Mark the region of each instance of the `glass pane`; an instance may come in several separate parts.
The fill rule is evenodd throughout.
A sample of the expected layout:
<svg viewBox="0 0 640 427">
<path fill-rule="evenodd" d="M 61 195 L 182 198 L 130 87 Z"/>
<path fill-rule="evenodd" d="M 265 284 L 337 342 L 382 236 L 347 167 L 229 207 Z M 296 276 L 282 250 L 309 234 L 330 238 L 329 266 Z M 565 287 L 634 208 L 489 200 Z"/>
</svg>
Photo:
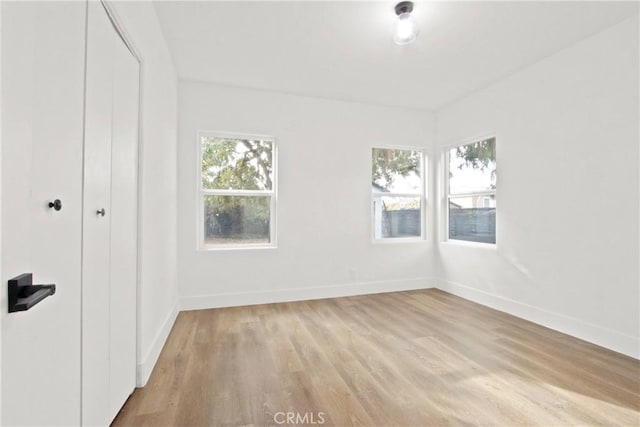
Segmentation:
<svg viewBox="0 0 640 427">
<path fill-rule="evenodd" d="M 408 150 L 390 149 L 374 148 L 372 151 L 372 190 L 375 192 L 389 192 L 415 194 L 421 194 L 422 183 L 421 174 L 421 162 L 422 154 L 420 151 Z"/>
<path fill-rule="evenodd" d="M 273 142 L 266 140 L 213 137 L 201 137 L 202 161 L 201 177 L 203 189 L 256 190 L 271 190 L 273 186 Z"/>
<path fill-rule="evenodd" d="M 452 239 L 488 243 L 496 243 L 496 200 L 494 195 L 479 195 L 468 197 L 451 197 L 449 200 L 449 238 Z"/>
<path fill-rule="evenodd" d="M 267 196 L 212 196 L 206 195 L 204 199 L 204 245 L 239 244 L 265 244 L 270 243 L 270 206 L 271 198 Z"/>
<path fill-rule="evenodd" d="M 374 221 L 374 235 L 376 239 L 386 238 L 421 237 L 421 204 L 420 197 L 383 197 L 374 197 L 373 201 Z"/>
<path fill-rule="evenodd" d="M 492 190 L 496 188 L 496 168 L 495 145 L 495 138 L 489 139 L 451 149 L 449 153 L 449 182 L 450 194 L 463 194 L 481 191 Z"/>
</svg>

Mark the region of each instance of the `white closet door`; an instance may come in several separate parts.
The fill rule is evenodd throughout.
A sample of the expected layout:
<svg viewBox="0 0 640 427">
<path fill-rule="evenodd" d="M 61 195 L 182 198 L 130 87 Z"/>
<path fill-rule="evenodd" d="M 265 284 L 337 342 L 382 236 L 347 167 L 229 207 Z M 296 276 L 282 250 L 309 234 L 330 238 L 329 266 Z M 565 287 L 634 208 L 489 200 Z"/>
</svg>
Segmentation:
<svg viewBox="0 0 640 427">
<path fill-rule="evenodd" d="M 112 168 L 111 187 L 111 280 L 110 307 L 110 420 L 114 418 L 135 387 L 136 351 L 136 294 L 137 272 L 137 186 L 139 75 L 139 63 L 121 40 L 115 47 L 115 66 L 113 84 Z"/>
<path fill-rule="evenodd" d="M 109 425 L 135 387 L 136 339 L 137 226 L 137 179 L 139 68 L 137 61 L 118 34 L 100 2 L 90 2 L 88 11 L 85 140 L 84 208 L 83 237 L 83 290 L 82 417 L 84 425 Z"/>
<path fill-rule="evenodd" d="M 83 235 L 82 306 L 82 423 L 86 426 L 107 425 L 109 421 L 109 357 L 110 353 L 109 338 L 110 263 L 111 179 L 112 104 L 113 94 L 114 57 L 117 35 L 105 11 L 99 2 L 88 2 L 86 77 L 84 166 Z"/>
</svg>

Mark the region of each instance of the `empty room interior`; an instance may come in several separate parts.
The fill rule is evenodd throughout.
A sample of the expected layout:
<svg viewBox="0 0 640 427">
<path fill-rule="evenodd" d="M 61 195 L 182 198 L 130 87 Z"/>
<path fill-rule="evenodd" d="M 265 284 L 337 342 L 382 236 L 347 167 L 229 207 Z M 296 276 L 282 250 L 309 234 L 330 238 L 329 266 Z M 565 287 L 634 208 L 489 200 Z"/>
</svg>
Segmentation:
<svg viewBox="0 0 640 427">
<path fill-rule="evenodd" d="M 0 1 L 0 424 L 4 426 L 480 426 L 640 426 L 640 1 L 89 1 Z"/>
</svg>

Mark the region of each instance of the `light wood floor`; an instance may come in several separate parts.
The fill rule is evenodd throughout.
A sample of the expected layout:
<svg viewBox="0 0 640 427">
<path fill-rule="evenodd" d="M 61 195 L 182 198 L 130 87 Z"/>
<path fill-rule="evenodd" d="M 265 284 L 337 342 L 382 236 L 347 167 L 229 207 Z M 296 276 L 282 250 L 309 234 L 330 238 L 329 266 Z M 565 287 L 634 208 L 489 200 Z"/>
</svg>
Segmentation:
<svg viewBox="0 0 640 427">
<path fill-rule="evenodd" d="M 638 361 L 500 312 L 473 303 L 438 290 L 425 290 L 312 301 L 184 312 L 180 314 L 146 388 L 136 390 L 114 422 L 114 426 L 261 426 L 286 421 L 286 412 L 298 412 L 298 421 L 325 421 L 324 425 L 392 426 L 489 425 L 509 426 L 524 425 L 615 425 L 640 426 L 640 365 Z"/>
</svg>

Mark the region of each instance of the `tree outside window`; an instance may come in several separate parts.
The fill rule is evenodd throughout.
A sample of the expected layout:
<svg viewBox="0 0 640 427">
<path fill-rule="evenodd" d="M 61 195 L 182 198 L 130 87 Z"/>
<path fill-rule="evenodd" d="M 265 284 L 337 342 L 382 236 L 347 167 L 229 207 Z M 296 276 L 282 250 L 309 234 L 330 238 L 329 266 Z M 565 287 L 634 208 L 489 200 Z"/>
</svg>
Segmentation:
<svg viewBox="0 0 640 427">
<path fill-rule="evenodd" d="M 200 136 L 201 152 L 201 175 L 200 179 L 201 209 L 203 216 L 203 237 L 202 242 L 205 247 L 246 246 L 272 246 L 274 241 L 273 217 L 275 209 L 274 156 L 274 142 L 273 138 L 218 135 Z"/>
<path fill-rule="evenodd" d="M 373 234 L 375 240 L 388 239 L 420 239 L 423 235 L 423 210 L 424 188 L 422 168 L 423 156 L 422 151 L 409 149 L 372 148 L 372 186 Z"/>
<path fill-rule="evenodd" d="M 452 148 L 448 152 L 448 235 L 448 239 L 496 244 L 496 140 L 494 136 L 486 139 Z"/>
</svg>

